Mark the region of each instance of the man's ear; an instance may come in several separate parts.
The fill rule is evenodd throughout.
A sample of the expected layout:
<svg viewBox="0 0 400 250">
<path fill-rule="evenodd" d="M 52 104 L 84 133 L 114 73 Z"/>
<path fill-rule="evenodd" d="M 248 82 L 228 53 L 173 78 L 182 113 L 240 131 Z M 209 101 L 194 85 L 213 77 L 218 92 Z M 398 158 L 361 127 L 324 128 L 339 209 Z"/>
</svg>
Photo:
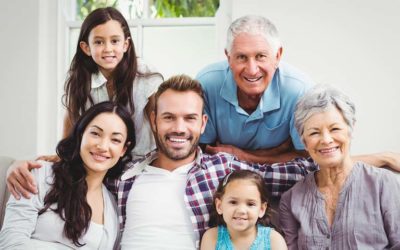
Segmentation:
<svg viewBox="0 0 400 250">
<path fill-rule="evenodd" d="M 90 48 L 88 44 L 86 42 L 82 41 L 79 43 L 79 45 L 82 50 L 87 56 L 91 56 Z"/>
<path fill-rule="evenodd" d="M 156 128 L 155 124 L 156 116 L 154 109 L 152 112 L 151 110 L 150 117 L 150 122 L 151 128 L 153 132 L 154 134 L 155 132 L 155 128 Z"/>
<path fill-rule="evenodd" d="M 275 68 L 278 68 L 280 60 L 281 60 L 283 52 L 283 49 L 281 45 L 277 51 L 275 58 L 276 62 Z"/>
<path fill-rule="evenodd" d="M 208 118 L 209 117 L 205 114 L 203 114 L 202 117 L 202 121 L 201 134 L 203 134 L 205 130 L 207 124 Z"/>
</svg>

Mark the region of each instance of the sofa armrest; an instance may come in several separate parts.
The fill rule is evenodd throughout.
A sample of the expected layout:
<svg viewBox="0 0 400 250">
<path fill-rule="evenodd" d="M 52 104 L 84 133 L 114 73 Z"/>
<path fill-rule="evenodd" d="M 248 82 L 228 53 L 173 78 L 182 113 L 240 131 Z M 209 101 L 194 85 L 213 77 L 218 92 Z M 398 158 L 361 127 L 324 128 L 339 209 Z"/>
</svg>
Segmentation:
<svg viewBox="0 0 400 250">
<path fill-rule="evenodd" d="M 7 170 L 9 167 L 14 161 L 15 160 L 9 157 L 1 156 L 0 157 L 0 229 L 2 226 L 6 205 L 9 197 L 9 193 L 7 190 L 6 183 L 5 179 Z"/>
</svg>

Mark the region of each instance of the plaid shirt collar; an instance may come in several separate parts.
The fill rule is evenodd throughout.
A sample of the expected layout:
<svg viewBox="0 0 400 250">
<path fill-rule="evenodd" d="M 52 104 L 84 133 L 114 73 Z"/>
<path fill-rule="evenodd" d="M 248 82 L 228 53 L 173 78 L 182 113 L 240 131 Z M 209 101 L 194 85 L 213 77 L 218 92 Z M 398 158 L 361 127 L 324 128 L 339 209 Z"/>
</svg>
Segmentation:
<svg viewBox="0 0 400 250">
<path fill-rule="evenodd" d="M 127 166 L 126 170 L 121 177 L 121 181 L 125 181 L 136 176 L 141 174 L 143 172 L 147 165 L 151 165 L 151 164 L 158 156 L 158 152 L 159 151 L 155 150 L 146 155 L 144 159 L 141 159 L 132 163 Z M 199 167 L 205 169 L 206 167 L 207 166 L 203 166 L 202 161 L 203 153 L 199 146 L 197 149 L 195 162 L 194 167 Z"/>
</svg>

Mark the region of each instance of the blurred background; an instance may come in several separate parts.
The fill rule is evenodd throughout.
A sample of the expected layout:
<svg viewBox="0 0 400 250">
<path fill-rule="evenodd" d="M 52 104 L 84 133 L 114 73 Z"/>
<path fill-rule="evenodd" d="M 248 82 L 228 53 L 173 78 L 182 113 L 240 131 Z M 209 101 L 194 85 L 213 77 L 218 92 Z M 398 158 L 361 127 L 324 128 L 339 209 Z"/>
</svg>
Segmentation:
<svg viewBox="0 0 400 250">
<path fill-rule="evenodd" d="M 284 48 L 283 60 L 306 72 L 315 82 L 334 85 L 346 93 L 355 101 L 357 108 L 357 120 L 353 142 L 353 153 L 368 153 L 386 150 L 400 152 L 399 99 L 400 45 L 400 1 L 394 0 L 379 1 L 373 0 L 341 0 L 331 1 L 309 0 L 298 1 L 280 0 L 120 0 L 0 0 L 1 7 L 0 46 L 2 60 L 0 64 L 0 154 L 19 159 L 29 159 L 41 154 L 52 154 L 61 135 L 62 119 L 64 110 L 61 101 L 66 73 L 75 50 L 81 22 L 89 12 L 98 7 L 113 6 L 119 9 L 129 21 L 136 53 L 148 63 L 153 65 L 167 78 L 172 75 L 184 73 L 194 77 L 200 69 L 210 63 L 224 59 L 224 51 L 226 31 L 231 21 L 243 15 L 250 14 L 262 15 L 274 22 L 280 33 Z"/>
</svg>

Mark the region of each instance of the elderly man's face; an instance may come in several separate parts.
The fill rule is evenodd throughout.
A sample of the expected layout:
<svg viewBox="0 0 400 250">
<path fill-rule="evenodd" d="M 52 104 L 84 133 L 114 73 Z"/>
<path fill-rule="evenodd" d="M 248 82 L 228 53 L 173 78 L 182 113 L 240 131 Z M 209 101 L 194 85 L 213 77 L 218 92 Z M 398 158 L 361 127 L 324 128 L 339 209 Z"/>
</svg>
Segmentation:
<svg viewBox="0 0 400 250">
<path fill-rule="evenodd" d="M 321 169 L 323 168 L 343 166 L 346 162 L 350 160 L 350 145 L 351 139 L 349 127 L 345 121 L 341 112 L 336 107 L 332 107 L 323 112 L 312 115 L 309 119 L 305 121 L 304 126 L 303 139 L 305 147 L 314 161 L 315 161 L 320 165 Z"/>
<path fill-rule="evenodd" d="M 231 51 L 226 53 L 231 69 L 239 91 L 248 96 L 255 97 L 261 96 L 272 79 L 281 57 L 282 50 L 281 48 L 275 53 L 262 35 L 255 35 L 246 33 L 242 33 L 235 38 L 232 45 Z"/>
</svg>

